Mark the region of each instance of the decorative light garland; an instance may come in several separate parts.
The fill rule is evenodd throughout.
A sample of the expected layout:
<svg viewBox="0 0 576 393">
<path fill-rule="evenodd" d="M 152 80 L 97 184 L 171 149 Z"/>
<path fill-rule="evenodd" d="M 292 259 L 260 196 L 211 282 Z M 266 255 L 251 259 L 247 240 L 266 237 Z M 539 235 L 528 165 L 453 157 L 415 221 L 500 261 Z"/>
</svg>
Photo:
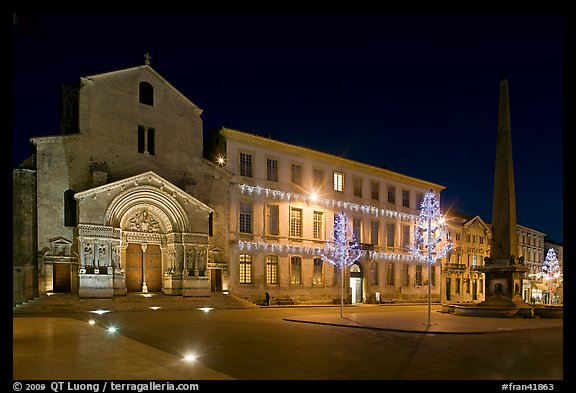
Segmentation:
<svg viewBox="0 0 576 393">
<path fill-rule="evenodd" d="M 253 186 L 245 184 L 237 184 L 242 194 L 264 196 L 270 198 L 291 201 L 301 201 L 305 203 L 313 202 L 331 208 L 346 209 L 355 212 L 360 212 L 364 214 L 370 214 L 376 217 L 382 216 L 392 218 L 400 218 L 401 220 L 414 221 L 418 219 L 419 215 L 410 214 L 368 205 L 364 205 L 351 202 L 332 199 L 328 198 L 316 197 L 304 194 L 288 192 L 259 186 Z"/>
<path fill-rule="evenodd" d="M 275 252 L 314 256 L 321 257 L 324 247 L 295 245 L 275 243 L 269 243 L 261 241 L 246 241 L 238 240 L 238 247 L 241 251 L 245 251 L 249 252 L 254 251 L 259 251 L 275 253 Z M 403 254 L 379 252 L 364 250 L 362 254 L 372 260 L 383 260 L 407 262 L 426 262 L 426 258 L 422 256 L 416 256 L 409 254 Z"/>
</svg>

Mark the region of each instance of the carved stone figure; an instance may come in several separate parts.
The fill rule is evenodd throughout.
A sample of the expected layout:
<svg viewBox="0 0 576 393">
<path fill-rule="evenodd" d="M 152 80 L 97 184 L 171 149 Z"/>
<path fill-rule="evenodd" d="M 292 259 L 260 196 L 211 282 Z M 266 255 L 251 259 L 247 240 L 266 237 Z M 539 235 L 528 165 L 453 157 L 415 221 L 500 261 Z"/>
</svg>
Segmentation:
<svg viewBox="0 0 576 393">
<path fill-rule="evenodd" d="M 107 265 L 106 250 L 106 245 L 99 245 L 98 250 L 98 265 L 101 266 L 105 266 Z"/>
<path fill-rule="evenodd" d="M 132 231 L 145 232 L 149 232 L 154 233 L 160 231 L 160 227 L 158 221 L 150 214 L 146 211 L 142 211 L 133 216 L 129 221 L 129 229 Z"/>
<path fill-rule="evenodd" d="M 89 244 L 84 247 L 84 257 L 85 265 L 92 266 L 94 263 L 94 258 L 92 245 Z"/>
</svg>

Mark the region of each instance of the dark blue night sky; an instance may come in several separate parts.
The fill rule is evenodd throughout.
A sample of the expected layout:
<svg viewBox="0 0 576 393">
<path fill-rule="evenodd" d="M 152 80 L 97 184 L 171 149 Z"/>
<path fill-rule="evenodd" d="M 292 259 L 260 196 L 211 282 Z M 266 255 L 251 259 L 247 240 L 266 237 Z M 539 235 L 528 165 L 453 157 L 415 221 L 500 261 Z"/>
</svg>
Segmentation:
<svg viewBox="0 0 576 393">
<path fill-rule="evenodd" d="M 376 14 L 344 13 L 160 14 L 15 14 L 13 45 L 13 166 L 17 166 L 29 153 L 29 137 L 58 134 L 58 87 L 63 83 L 77 83 L 80 77 L 141 65 L 146 51 L 152 54 L 151 66 L 203 110 L 204 130 L 222 126 L 263 135 L 271 132 L 273 138 L 378 166 L 443 185 L 442 209 L 453 209 L 491 221 L 499 84 L 501 78 L 509 80 L 517 212 L 517 223 L 543 232 L 556 242 L 563 242 L 563 124 L 564 20 L 561 13 L 446 13 L 386 13 Z"/>
</svg>

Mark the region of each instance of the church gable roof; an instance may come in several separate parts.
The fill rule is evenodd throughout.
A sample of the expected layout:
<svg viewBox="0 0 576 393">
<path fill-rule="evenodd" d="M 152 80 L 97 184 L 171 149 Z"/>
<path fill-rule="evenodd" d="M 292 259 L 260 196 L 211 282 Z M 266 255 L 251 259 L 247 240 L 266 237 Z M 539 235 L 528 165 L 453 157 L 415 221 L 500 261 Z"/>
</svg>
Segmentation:
<svg viewBox="0 0 576 393">
<path fill-rule="evenodd" d="M 146 65 L 137 66 L 119 70 L 96 74 L 81 77 L 81 80 L 92 80 L 96 81 L 100 79 L 124 77 L 135 74 L 149 74 L 187 102 L 193 107 L 201 113 L 204 111 L 200 108 L 170 83 L 160 74 L 149 65 L 145 64 Z"/>
<path fill-rule="evenodd" d="M 187 202 L 191 202 L 201 209 L 208 213 L 213 212 L 212 208 L 192 196 L 162 177 L 152 171 L 148 171 L 138 175 L 133 176 L 77 193 L 74 196 L 75 199 L 80 201 L 86 198 L 96 198 L 98 194 L 105 194 L 114 189 L 126 189 L 134 187 L 144 184 L 153 185 L 172 195 L 174 197 L 178 197 Z"/>
<path fill-rule="evenodd" d="M 465 229 L 471 229 L 476 228 L 481 229 L 486 231 L 490 230 L 490 227 L 479 217 L 481 216 L 476 215 L 464 224 Z"/>
</svg>

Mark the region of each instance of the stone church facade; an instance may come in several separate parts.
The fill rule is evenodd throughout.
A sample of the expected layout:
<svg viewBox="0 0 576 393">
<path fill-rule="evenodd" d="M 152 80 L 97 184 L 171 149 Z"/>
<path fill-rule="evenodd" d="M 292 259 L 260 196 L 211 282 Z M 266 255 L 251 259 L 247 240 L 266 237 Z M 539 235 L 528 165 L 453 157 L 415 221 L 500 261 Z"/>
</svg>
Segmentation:
<svg viewBox="0 0 576 393">
<path fill-rule="evenodd" d="M 63 89 L 61 120 L 61 135 L 33 138 L 35 153 L 14 172 L 14 303 L 51 292 L 72 292 L 87 297 L 109 297 L 129 292 L 156 291 L 174 295 L 195 296 L 221 290 L 228 274 L 227 245 L 227 193 L 229 181 L 226 171 L 203 158 L 201 109 L 185 97 L 147 64 L 138 67 L 81 78 L 79 86 L 69 86 Z"/>
</svg>

